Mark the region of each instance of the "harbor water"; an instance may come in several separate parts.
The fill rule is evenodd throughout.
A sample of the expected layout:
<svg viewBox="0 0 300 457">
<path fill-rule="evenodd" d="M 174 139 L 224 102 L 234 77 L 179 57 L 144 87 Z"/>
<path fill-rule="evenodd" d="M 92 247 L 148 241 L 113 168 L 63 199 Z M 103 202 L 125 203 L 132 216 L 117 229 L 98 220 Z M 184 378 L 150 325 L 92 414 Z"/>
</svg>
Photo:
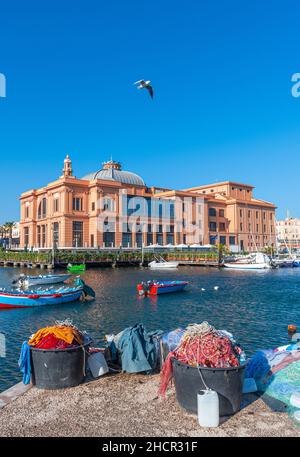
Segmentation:
<svg viewBox="0 0 300 457">
<path fill-rule="evenodd" d="M 181 267 L 175 271 L 151 271 L 147 269 L 130 268 L 110 269 L 89 269 L 82 276 L 86 283 L 93 287 L 96 293 L 96 301 L 88 303 L 79 302 L 61 305 L 36 308 L 4 310 L 0 311 L 0 333 L 5 335 L 6 349 L 5 357 L 0 357 L 0 392 L 8 388 L 21 380 L 18 367 L 19 352 L 22 342 L 42 327 L 53 325 L 56 320 L 71 319 L 80 329 L 88 332 L 94 338 L 94 345 L 100 344 L 105 334 L 116 333 L 139 322 L 143 322 L 148 331 L 159 329 L 167 331 L 192 323 L 206 320 L 219 329 L 226 329 L 234 334 L 249 356 L 258 348 L 270 348 L 285 344 L 289 341 L 287 330 L 288 323 L 300 326 L 300 268 L 253 271 L 237 271 L 222 269 L 194 267 Z M 141 280 L 158 279 L 166 280 L 179 279 L 191 281 L 186 291 L 172 294 L 143 298 L 138 296 L 136 286 Z M 20 273 L 41 274 L 40 270 L 23 270 L 11 268 L 0 268 L 0 287 L 8 287 Z M 215 291 L 214 286 L 220 286 Z"/>
</svg>

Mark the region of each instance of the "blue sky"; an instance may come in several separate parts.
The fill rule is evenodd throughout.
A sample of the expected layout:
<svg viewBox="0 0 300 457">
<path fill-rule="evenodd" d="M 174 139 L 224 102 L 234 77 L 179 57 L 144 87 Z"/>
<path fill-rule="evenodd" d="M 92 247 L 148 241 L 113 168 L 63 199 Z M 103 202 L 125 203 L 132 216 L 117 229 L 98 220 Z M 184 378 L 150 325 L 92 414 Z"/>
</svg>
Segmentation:
<svg viewBox="0 0 300 457">
<path fill-rule="evenodd" d="M 177 189 L 229 179 L 256 185 L 255 196 L 278 204 L 278 217 L 284 217 L 287 208 L 293 216 L 300 216 L 299 182 L 300 166 L 300 98 L 291 97 L 291 75 L 300 71 L 299 44 L 300 3 L 293 0 L 286 2 L 274 0 L 244 2 L 233 0 L 208 2 L 200 0 L 131 1 L 73 0 L 13 1 L 1 3 L 0 28 L 0 73 L 5 74 L 7 82 L 7 98 L 0 98 L 0 137 L 1 169 L 0 222 L 19 218 L 19 194 L 23 191 L 42 186 L 60 176 L 65 153 L 70 153 L 76 177 L 101 168 L 101 163 L 112 156 L 123 163 L 123 168 L 139 173 L 149 185 L 159 185 Z M 137 90 L 131 83 L 142 78 L 151 79 L 156 95 L 153 102 L 146 92 Z"/>
</svg>

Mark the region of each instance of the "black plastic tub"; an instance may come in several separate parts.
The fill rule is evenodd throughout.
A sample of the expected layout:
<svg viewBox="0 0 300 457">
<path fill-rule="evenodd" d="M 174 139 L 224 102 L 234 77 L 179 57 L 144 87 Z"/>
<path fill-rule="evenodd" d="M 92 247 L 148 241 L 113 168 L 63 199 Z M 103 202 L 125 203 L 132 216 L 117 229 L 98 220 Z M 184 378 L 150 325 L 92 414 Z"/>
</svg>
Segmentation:
<svg viewBox="0 0 300 457">
<path fill-rule="evenodd" d="M 244 376 L 244 371 L 246 363 L 238 367 L 228 368 L 199 368 L 203 378 L 207 386 L 218 393 L 219 401 L 219 406 L 220 416 L 228 416 L 233 414 L 240 410 L 242 395 L 242 391 Z M 179 404 L 185 409 L 193 413 L 197 414 L 197 393 L 205 388 L 199 373 L 198 368 L 187 365 L 172 358 L 173 373 L 177 399 Z"/>
<path fill-rule="evenodd" d="M 31 347 L 31 358 L 32 382 L 37 388 L 46 389 L 57 389 L 76 386 L 83 382 L 85 377 L 86 362 L 88 355 L 86 351 L 91 343 L 91 341 L 75 348 L 63 349 L 39 349 Z"/>
</svg>

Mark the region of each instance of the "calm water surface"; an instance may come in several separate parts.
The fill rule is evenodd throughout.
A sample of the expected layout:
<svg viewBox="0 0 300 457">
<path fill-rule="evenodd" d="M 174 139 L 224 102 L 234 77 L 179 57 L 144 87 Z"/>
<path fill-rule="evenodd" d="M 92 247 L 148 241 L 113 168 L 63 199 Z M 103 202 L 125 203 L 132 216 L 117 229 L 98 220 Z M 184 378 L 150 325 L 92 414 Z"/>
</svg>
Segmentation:
<svg viewBox="0 0 300 457">
<path fill-rule="evenodd" d="M 234 334 L 250 356 L 258 348 L 266 348 L 275 347 L 288 341 L 287 332 L 287 324 L 292 323 L 300 326 L 300 268 L 251 272 L 235 271 L 196 267 L 181 267 L 176 271 L 152 272 L 146 269 L 88 269 L 82 276 L 85 281 L 95 289 L 97 296 L 96 301 L 91 303 L 74 303 L 61 306 L 53 306 L 30 309 L 8 310 L 0 310 L 0 332 L 6 335 L 6 358 L 0 358 L 0 392 L 21 380 L 17 364 L 21 343 L 41 327 L 53 325 L 55 320 L 71 319 L 82 330 L 86 330 L 94 339 L 96 344 L 108 333 L 116 333 L 127 327 L 139 322 L 143 322 L 149 331 L 158 329 L 169 330 L 195 322 L 206 320 L 218 328 L 226 329 Z M 188 291 L 151 298 L 139 298 L 136 293 L 136 285 L 140 280 L 157 279 L 174 279 L 188 279 L 192 282 Z M 19 269 L 0 268 L 0 286 L 6 286 L 23 271 Z M 216 285 L 220 288 L 216 291 L 212 288 Z M 40 270 L 31 272 L 39 274 Z"/>
</svg>

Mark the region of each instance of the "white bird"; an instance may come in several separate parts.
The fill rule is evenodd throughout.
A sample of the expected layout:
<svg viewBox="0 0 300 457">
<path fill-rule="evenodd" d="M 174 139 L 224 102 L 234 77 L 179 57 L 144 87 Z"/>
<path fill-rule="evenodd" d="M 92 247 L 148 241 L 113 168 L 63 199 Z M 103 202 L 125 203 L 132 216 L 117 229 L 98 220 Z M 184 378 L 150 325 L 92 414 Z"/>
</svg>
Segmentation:
<svg viewBox="0 0 300 457">
<path fill-rule="evenodd" d="M 154 93 L 153 88 L 150 84 L 151 81 L 149 80 L 147 81 L 143 80 L 139 80 L 134 83 L 134 85 L 138 84 L 140 85 L 136 88 L 138 89 L 142 89 L 146 88 L 148 91 L 152 99 L 153 99 L 153 95 Z"/>
<path fill-rule="evenodd" d="M 201 288 L 201 291 L 205 291 L 205 288 Z"/>
<path fill-rule="evenodd" d="M 214 290 L 218 290 L 219 288 L 219 286 L 214 286 Z"/>
</svg>

